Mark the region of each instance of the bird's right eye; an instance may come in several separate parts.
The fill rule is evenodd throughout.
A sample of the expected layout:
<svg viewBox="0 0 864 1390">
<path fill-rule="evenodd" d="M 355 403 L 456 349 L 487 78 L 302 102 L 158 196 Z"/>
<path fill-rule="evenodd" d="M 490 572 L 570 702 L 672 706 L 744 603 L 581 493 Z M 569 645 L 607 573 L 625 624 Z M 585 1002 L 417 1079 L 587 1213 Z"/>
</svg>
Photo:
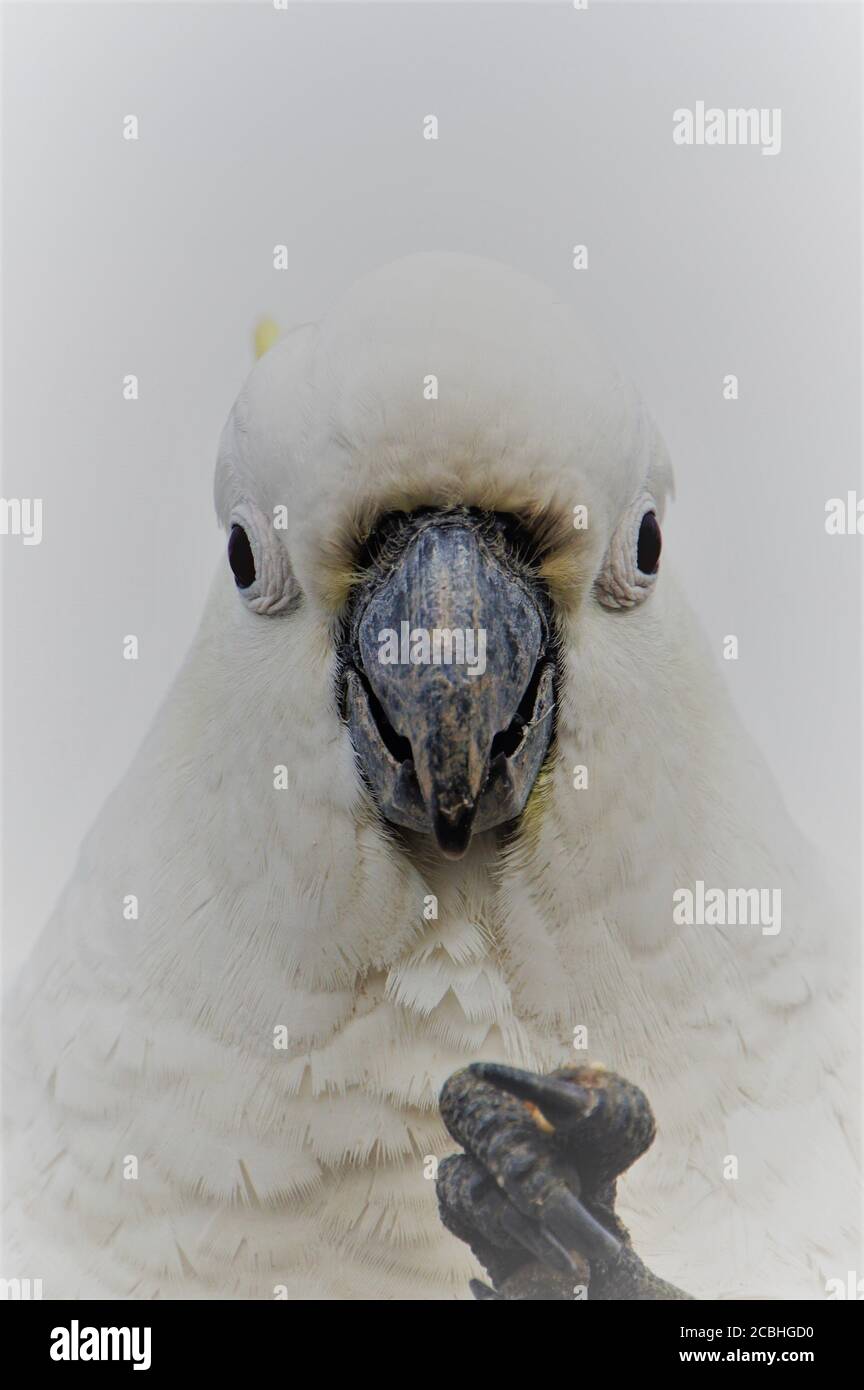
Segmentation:
<svg viewBox="0 0 864 1390">
<path fill-rule="evenodd" d="M 228 559 L 237 587 L 241 589 L 248 589 L 254 582 L 256 577 L 255 562 L 252 548 L 245 530 L 240 525 L 234 524 L 231 528 L 228 544 Z"/>
</svg>

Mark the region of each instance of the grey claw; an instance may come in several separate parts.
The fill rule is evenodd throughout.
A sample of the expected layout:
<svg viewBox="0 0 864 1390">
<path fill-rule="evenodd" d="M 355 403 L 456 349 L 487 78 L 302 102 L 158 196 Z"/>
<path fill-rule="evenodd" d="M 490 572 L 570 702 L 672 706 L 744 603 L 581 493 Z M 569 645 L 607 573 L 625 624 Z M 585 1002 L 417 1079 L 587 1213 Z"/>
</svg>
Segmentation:
<svg viewBox="0 0 864 1390">
<path fill-rule="evenodd" d="M 523 1215 L 514 1207 L 508 1204 L 499 1217 L 501 1226 L 525 1248 L 544 1264 L 560 1273 L 576 1277 L 579 1269 L 570 1255 L 553 1234 Z"/>
<path fill-rule="evenodd" d="M 505 1301 L 491 1287 L 476 1279 L 473 1279 L 468 1283 L 475 1300 L 496 1301 Z"/>
<path fill-rule="evenodd" d="M 596 1104 L 596 1095 L 579 1084 L 552 1077 L 546 1077 L 505 1065 L 481 1062 L 469 1065 L 468 1071 L 482 1080 L 501 1089 L 519 1099 L 534 1104 L 551 1125 L 571 1123 L 588 1115 Z"/>
<path fill-rule="evenodd" d="M 566 1248 L 576 1248 L 589 1259 L 601 1259 L 608 1262 L 617 1258 L 622 1248 L 621 1243 L 599 1223 L 573 1194 L 562 1186 L 547 1199 L 542 1208 L 542 1222 Z"/>
</svg>

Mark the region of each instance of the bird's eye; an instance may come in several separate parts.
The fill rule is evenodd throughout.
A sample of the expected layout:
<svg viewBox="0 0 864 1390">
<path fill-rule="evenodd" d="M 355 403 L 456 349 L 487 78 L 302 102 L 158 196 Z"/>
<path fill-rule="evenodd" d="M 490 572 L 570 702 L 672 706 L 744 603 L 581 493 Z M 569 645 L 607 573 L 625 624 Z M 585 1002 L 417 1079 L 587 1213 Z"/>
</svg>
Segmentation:
<svg viewBox="0 0 864 1390">
<path fill-rule="evenodd" d="M 643 575 L 655 575 L 659 567 L 659 562 L 662 545 L 662 539 L 660 527 L 654 511 L 646 511 L 642 518 L 639 531 L 637 545 L 637 568 Z"/>
<path fill-rule="evenodd" d="M 229 513 L 228 528 L 228 560 L 243 609 L 259 615 L 276 616 L 292 612 L 301 598 L 300 587 L 294 575 L 287 548 L 280 533 L 252 499 L 243 496 L 236 500 Z"/>
<path fill-rule="evenodd" d="M 228 545 L 228 559 L 238 588 L 247 589 L 254 583 L 256 575 L 254 555 L 246 532 L 240 525 L 234 524 L 231 528 Z"/>
<path fill-rule="evenodd" d="M 616 609 L 630 609 L 643 602 L 652 591 L 658 573 L 662 543 L 661 530 L 656 511 L 656 502 L 646 490 L 637 497 L 621 518 L 610 541 L 603 565 L 595 581 L 595 592 L 598 599 L 605 607 Z"/>
</svg>

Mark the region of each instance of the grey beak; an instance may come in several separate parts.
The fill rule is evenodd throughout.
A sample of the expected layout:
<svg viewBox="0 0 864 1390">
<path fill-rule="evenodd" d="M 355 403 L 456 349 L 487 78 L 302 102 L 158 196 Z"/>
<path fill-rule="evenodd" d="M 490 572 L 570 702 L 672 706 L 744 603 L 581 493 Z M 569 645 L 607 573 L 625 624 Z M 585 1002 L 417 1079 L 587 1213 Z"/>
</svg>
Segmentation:
<svg viewBox="0 0 864 1390">
<path fill-rule="evenodd" d="M 422 526 L 374 589 L 356 617 L 354 639 L 355 667 L 347 673 L 347 705 L 355 748 L 384 814 L 396 823 L 433 834 L 446 857 L 461 857 L 474 831 L 510 818 L 522 810 L 551 738 L 554 668 L 542 663 L 547 640 L 545 616 L 528 583 L 493 553 L 477 526 L 445 518 Z"/>
</svg>

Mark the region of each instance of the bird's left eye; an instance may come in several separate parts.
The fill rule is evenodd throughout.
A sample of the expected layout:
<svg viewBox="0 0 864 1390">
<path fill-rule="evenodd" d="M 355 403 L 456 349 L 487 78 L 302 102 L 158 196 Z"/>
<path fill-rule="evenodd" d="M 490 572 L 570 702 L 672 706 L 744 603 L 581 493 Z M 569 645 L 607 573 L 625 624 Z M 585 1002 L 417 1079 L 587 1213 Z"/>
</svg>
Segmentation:
<svg viewBox="0 0 864 1390">
<path fill-rule="evenodd" d="M 254 582 L 256 575 L 254 555 L 246 532 L 240 525 L 234 524 L 231 528 L 228 545 L 228 559 L 238 588 L 245 589 L 250 587 Z"/>
<path fill-rule="evenodd" d="M 653 511 L 648 511 L 643 515 L 640 526 L 637 543 L 637 567 L 640 572 L 646 575 L 653 575 L 658 571 L 662 542 L 661 531 L 656 515 Z"/>
<path fill-rule="evenodd" d="M 661 530 L 653 498 L 646 491 L 637 498 L 621 519 L 612 537 L 602 567 L 595 581 L 596 597 L 606 607 L 616 609 L 632 608 L 648 597 L 656 581 L 662 546 Z"/>
</svg>

